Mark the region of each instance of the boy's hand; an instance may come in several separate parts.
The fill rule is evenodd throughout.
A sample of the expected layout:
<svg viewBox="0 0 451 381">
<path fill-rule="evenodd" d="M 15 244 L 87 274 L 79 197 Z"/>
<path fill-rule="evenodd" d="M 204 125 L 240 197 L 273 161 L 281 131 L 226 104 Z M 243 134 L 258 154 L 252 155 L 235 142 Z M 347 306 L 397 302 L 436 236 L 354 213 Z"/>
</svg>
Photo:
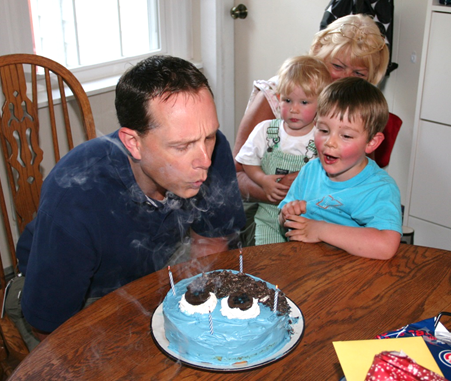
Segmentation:
<svg viewBox="0 0 451 381">
<path fill-rule="evenodd" d="M 266 194 L 269 200 L 274 203 L 279 202 L 285 197 L 289 189 L 289 186 L 279 183 L 278 180 L 284 176 L 278 175 L 266 175 L 262 181 L 262 187 Z"/>
<path fill-rule="evenodd" d="M 285 228 L 289 229 L 285 235 L 291 241 L 299 241 L 309 243 L 314 243 L 321 242 L 321 239 L 319 237 L 319 233 L 321 230 L 321 226 L 326 222 L 309 219 L 298 215 L 288 215 L 286 220 L 284 224 Z"/>
<path fill-rule="evenodd" d="M 296 200 L 288 203 L 283 206 L 280 213 L 279 218 L 279 222 L 283 227 L 285 222 L 288 218 L 288 216 L 294 215 L 298 216 L 306 212 L 306 202 L 302 200 Z"/>
</svg>

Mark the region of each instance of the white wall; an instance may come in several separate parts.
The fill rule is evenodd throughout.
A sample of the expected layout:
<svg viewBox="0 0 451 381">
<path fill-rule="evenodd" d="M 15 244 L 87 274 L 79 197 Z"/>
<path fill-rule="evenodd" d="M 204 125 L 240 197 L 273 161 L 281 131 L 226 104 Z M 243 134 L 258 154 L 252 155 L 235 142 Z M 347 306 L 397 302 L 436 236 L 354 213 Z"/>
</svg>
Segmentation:
<svg viewBox="0 0 451 381">
<path fill-rule="evenodd" d="M 390 111 L 397 115 L 404 121 L 397 138 L 388 169 L 388 173 L 395 179 L 400 189 L 403 203 L 407 202 L 407 193 L 408 179 L 416 103 L 425 23 L 427 6 L 427 0 L 395 0 L 395 19 L 393 59 L 399 66 L 384 83 L 382 88 L 389 104 Z"/>
<path fill-rule="evenodd" d="M 246 0 L 245 4 L 248 10 L 247 19 L 235 21 L 235 123 L 237 128 L 244 113 L 251 90 L 253 81 L 257 79 L 268 79 L 276 74 L 279 67 L 289 57 L 308 53 L 313 36 L 319 29 L 319 25 L 326 6 L 329 0 L 314 1 L 308 0 L 284 0 L 275 2 L 274 0 Z"/>
</svg>

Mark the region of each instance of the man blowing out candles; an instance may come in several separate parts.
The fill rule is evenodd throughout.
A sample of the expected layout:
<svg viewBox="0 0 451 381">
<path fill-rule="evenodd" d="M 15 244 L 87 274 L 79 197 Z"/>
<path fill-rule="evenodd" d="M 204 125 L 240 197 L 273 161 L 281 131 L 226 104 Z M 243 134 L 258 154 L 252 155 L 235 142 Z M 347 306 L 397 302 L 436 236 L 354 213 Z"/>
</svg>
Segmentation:
<svg viewBox="0 0 451 381">
<path fill-rule="evenodd" d="M 41 339 L 91 302 L 131 281 L 163 268 L 171 256 L 185 240 L 190 240 L 191 257 L 198 257 L 226 250 L 230 241 L 244 224 L 245 220 L 237 184 L 234 164 L 229 145 L 219 128 L 219 124 L 211 90 L 204 75 L 190 63 L 178 58 L 167 56 L 153 56 L 137 64 L 122 76 L 116 88 L 116 109 L 120 127 L 116 132 L 81 144 L 63 157 L 49 174 L 43 185 L 38 213 L 21 236 L 17 247 L 20 269 L 25 277 L 21 298 L 24 320 L 19 326 L 30 324 L 35 337 Z M 26 340 L 30 349 L 38 343 L 32 335 Z M 18 290 L 7 297 L 17 301 Z"/>
</svg>

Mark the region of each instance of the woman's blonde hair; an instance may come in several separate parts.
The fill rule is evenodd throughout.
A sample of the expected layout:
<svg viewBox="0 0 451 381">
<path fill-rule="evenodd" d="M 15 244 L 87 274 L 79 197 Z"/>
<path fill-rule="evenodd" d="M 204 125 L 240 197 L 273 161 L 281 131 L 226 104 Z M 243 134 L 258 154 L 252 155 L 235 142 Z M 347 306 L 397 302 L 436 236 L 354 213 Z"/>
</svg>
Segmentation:
<svg viewBox="0 0 451 381">
<path fill-rule="evenodd" d="M 304 55 L 306 56 L 298 56 L 287 59 L 283 64 L 279 70 L 278 77 L 278 82 L 277 93 L 286 95 L 290 94 L 295 86 L 301 87 L 307 97 L 317 97 L 321 92 L 332 80 L 327 67 L 321 60 L 310 56 Z"/>
<path fill-rule="evenodd" d="M 321 59 L 325 61 L 332 59 L 339 53 L 350 57 L 353 65 L 366 67 L 368 70 L 368 81 L 374 85 L 378 84 L 385 75 L 389 60 L 389 51 L 385 39 L 377 25 L 370 16 L 360 14 L 341 17 L 336 20 L 325 29 L 315 34 L 310 50 L 310 55 Z"/>
</svg>

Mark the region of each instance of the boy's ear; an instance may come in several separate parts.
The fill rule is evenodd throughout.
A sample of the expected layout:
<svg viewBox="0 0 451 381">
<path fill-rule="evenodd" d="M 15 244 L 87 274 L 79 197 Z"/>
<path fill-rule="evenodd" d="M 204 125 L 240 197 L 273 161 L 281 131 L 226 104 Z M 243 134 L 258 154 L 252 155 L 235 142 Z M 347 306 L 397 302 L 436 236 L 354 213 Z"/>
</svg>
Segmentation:
<svg viewBox="0 0 451 381">
<path fill-rule="evenodd" d="M 375 151 L 379 146 L 385 138 L 384 134 L 381 132 L 377 132 L 374 137 L 367 143 L 366 147 L 365 152 L 367 155 Z"/>
<path fill-rule="evenodd" d="M 126 148 L 130 153 L 135 160 L 141 160 L 140 146 L 141 142 L 139 135 L 136 131 L 126 127 L 120 127 L 118 134 L 120 139 Z"/>
</svg>

